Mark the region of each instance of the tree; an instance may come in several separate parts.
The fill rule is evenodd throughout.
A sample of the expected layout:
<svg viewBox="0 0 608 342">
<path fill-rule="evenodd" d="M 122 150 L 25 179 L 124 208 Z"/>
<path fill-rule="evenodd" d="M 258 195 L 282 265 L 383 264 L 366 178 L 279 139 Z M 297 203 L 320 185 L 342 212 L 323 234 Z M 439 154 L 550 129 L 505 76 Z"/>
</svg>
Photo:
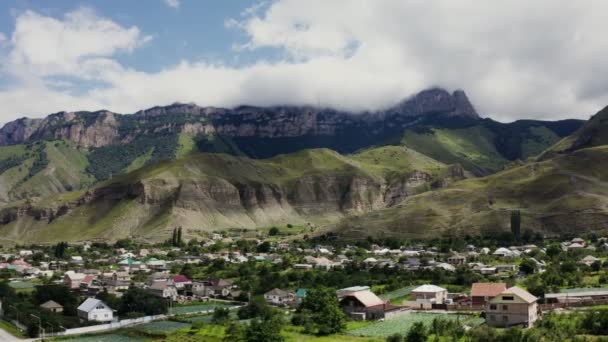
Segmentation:
<svg viewBox="0 0 608 342">
<path fill-rule="evenodd" d="M 562 253 L 562 250 L 559 244 L 550 244 L 552 245 L 548 246 L 546 252 L 547 256 L 551 257 L 552 258 L 557 256 Z"/>
<path fill-rule="evenodd" d="M 536 264 L 532 259 L 528 258 L 521 260 L 520 267 L 520 271 L 528 275 L 533 274 L 536 270 Z"/>
<path fill-rule="evenodd" d="M 176 247 L 180 246 L 181 236 L 181 228 L 174 228 L 172 232 L 171 245 L 171 246 Z"/>
<path fill-rule="evenodd" d="M 166 314 L 168 310 L 168 306 L 166 301 L 152 294 L 148 291 L 140 288 L 131 287 L 122 295 L 120 306 L 118 310 L 119 314 L 136 313 L 140 313 L 144 315 L 153 315 Z"/>
<path fill-rule="evenodd" d="M 315 332 L 319 335 L 328 335 L 338 333 L 344 331 L 346 327 L 346 317 L 338 305 L 335 289 L 324 287 L 313 288 L 308 290 L 305 298 L 300 306 L 299 311 L 304 314 L 309 316 L 309 319 L 304 321 L 311 323 L 307 328 L 310 332 Z"/>
<path fill-rule="evenodd" d="M 415 322 L 409 330 L 406 336 L 405 341 L 408 342 L 423 342 L 427 341 L 428 332 L 423 322 Z"/>
<path fill-rule="evenodd" d="M 267 241 L 265 241 L 263 242 L 257 246 L 256 251 L 259 253 L 267 253 L 270 251 L 270 247 L 271 247 L 269 242 Z"/>
<path fill-rule="evenodd" d="M 252 320 L 248 326 L 245 331 L 245 342 L 283 342 L 284 340 L 280 333 L 282 328 L 283 323 L 278 316 L 273 316 L 266 319 L 256 319 Z"/>
<path fill-rule="evenodd" d="M 513 237 L 517 242 L 521 241 L 521 213 L 519 210 L 515 210 L 511 212 L 511 230 Z"/>
<path fill-rule="evenodd" d="M 275 236 L 279 234 L 279 229 L 276 227 L 272 227 L 269 231 L 269 236 Z"/>
<path fill-rule="evenodd" d="M 386 342 L 403 342 L 404 340 L 403 336 L 400 334 L 396 333 L 396 334 L 391 335 L 387 337 Z"/>
<path fill-rule="evenodd" d="M 243 326 L 243 325 L 238 322 L 235 321 L 231 321 L 227 328 L 226 327 L 225 336 L 223 340 L 225 342 L 241 342 L 245 341 L 245 332 Z"/>
<path fill-rule="evenodd" d="M 60 242 L 55 246 L 54 251 L 54 256 L 59 259 L 61 259 L 65 258 L 66 254 L 66 249 L 67 251 L 68 246 L 67 242 Z"/>
<path fill-rule="evenodd" d="M 181 246 L 183 245 L 182 234 L 182 227 L 179 227 L 177 231 L 177 237 L 176 246 Z"/>
<path fill-rule="evenodd" d="M 265 300 L 262 296 L 257 296 L 252 298 L 250 302 L 245 306 L 238 309 L 237 316 L 241 319 L 247 319 L 259 317 L 266 318 L 270 317 L 272 314 L 272 309 L 268 305 Z"/>
<path fill-rule="evenodd" d="M 225 308 L 216 308 L 213 312 L 212 318 L 212 322 L 215 324 L 223 324 L 228 321 L 230 317 L 230 313 L 229 309 Z"/>
</svg>

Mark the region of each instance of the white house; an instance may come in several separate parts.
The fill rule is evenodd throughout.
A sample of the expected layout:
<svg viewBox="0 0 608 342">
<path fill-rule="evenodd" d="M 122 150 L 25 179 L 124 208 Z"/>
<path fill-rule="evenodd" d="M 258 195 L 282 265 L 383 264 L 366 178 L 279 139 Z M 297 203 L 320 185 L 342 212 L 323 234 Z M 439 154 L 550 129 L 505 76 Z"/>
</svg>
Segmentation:
<svg viewBox="0 0 608 342">
<path fill-rule="evenodd" d="M 415 301 L 419 303 L 443 304 L 448 297 L 448 293 L 447 289 L 434 285 L 427 284 L 418 287 L 412 290 L 411 294 Z"/>
<path fill-rule="evenodd" d="M 78 317 L 82 319 L 87 321 L 106 322 L 113 320 L 113 311 L 110 307 L 100 300 L 92 298 L 87 298 L 77 309 Z"/>
</svg>

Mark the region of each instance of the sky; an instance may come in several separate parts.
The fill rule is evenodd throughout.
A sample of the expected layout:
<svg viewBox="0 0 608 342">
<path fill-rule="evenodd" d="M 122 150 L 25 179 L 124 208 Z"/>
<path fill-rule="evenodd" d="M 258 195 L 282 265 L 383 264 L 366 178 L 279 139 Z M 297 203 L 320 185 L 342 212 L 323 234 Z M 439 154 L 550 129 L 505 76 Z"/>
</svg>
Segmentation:
<svg viewBox="0 0 608 342">
<path fill-rule="evenodd" d="M 497 120 L 587 118 L 608 104 L 608 37 L 608 1 L 596 0 L 477 1 L 473 0 L 236 0 L 225 1 L 205 0 L 1 0 L 0 5 L 0 122 L 7 122 L 24 116 L 41 117 L 53 112 L 105 109 L 120 113 L 132 113 L 141 109 L 178 102 L 192 102 L 202 106 L 273 105 L 318 105 L 356 112 L 384 109 L 430 86 L 465 90 L 480 114 Z"/>
</svg>

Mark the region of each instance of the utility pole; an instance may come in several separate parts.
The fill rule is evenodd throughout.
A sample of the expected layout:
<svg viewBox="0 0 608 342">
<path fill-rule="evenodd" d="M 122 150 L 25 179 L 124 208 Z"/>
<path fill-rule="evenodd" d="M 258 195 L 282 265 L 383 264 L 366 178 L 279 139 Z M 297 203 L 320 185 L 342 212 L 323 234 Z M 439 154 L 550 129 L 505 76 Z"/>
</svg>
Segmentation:
<svg viewBox="0 0 608 342">
<path fill-rule="evenodd" d="M 14 308 L 16 313 L 17 327 L 20 331 L 21 330 L 19 318 L 19 312 L 18 308 L 14 305 L 9 304 L 10 307 Z"/>
<path fill-rule="evenodd" d="M 39 323 L 39 336 L 41 337 L 41 341 L 44 341 L 44 331 L 45 331 L 42 327 L 42 322 L 40 317 L 33 314 L 31 314 L 29 315 L 37 319 L 38 319 Z"/>
</svg>

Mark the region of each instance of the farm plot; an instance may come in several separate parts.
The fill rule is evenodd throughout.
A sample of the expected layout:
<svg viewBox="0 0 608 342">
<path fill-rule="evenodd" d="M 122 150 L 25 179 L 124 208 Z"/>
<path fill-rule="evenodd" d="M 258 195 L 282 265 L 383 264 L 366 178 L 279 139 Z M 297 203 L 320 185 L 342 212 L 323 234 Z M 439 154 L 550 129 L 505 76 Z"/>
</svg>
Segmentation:
<svg viewBox="0 0 608 342">
<path fill-rule="evenodd" d="M 140 342 L 145 340 L 139 339 L 126 336 L 117 334 L 103 334 L 105 335 L 85 336 L 73 338 L 68 339 L 67 341 L 74 342 Z"/>
<path fill-rule="evenodd" d="M 136 330 L 148 333 L 155 333 L 160 332 L 169 333 L 183 328 L 187 328 L 191 326 L 190 324 L 180 322 L 170 321 L 157 321 L 137 326 L 135 327 L 135 331 Z"/>
<path fill-rule="evenodd" d="M 483 323 L 483 319 L 476 316 L 465 315 L 447 314 L 415 313 L 411 313 L 392 319 L 376 323 L 357 329 L 349 331 L 348 334 L 355 336 L 378 337 L 386 337 L 397 333 L 406 334 L 413 325 L 418 322 L 421 322 L 428 326 L 430 326 L 434 318 L 440 318 L 454 320 L 458 319 L 466 325 L 475 326 Z"/>
<path fill-rule="evenodd" d="M 386 301 L 390 301 L 398 298 L 402 298 L 408 296 L 415 287 L 416 286 L 411 286 L 402 288 L 383 294 L 379 295 L 380 298 Z"/>
<path fill-rule="evenodd" d="M 170 309 L 170 313 L 179 315 L 182 314 L 186 314 L 202 312 L 212 311 L 218 308 L 232 308 L 237 306 L 235 305 L 226 304 L 218 303 L 210 303 L 206 304 L 201 304 L 185 306 L 180 306 L 174 307 Z"/>
</svg>

